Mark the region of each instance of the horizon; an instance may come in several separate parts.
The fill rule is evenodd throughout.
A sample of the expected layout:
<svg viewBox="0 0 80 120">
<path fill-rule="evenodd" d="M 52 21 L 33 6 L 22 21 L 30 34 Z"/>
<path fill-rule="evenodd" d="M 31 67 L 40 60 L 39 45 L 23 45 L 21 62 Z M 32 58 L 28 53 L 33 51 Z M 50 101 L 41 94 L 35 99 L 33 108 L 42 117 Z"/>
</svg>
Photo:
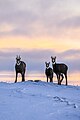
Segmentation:
<svg viewBox="0 0 80 120">
<path fill-rule="evenodd" d="M 25 77 L 25 81 L 34 80 L 32 81 L 39 80 L 45 82 L 47 82 L 47 79 L 45 73 L 38 73 L 36 70 L 34 73 L 28 72 L 26 71 Z M 15 81 L 16 74 L 14 70 L 13 72 L 8 71 L 10 72 L 4 71 L 2 72 L 0 72 L 0 82 L 14 83 Z M 77 73 L 68 74 L 68 85 L 79 86 L 80 86 L 80 79 L 79 78 L 80 74 L 76 72 Z M 17 83 L 18 82 L 22 82 L 21 74 L 19 72 L 18 77 Z M 56 75 L 54 73 L 53 82 L 54 83 L 58 83 Z M 65 77 L 62 82 L 62 84 L 64 84 L 65 86 L 66 80 L 65 82 Z M 50 80 L 49 81 L 50 83 Z"/>
</svg>

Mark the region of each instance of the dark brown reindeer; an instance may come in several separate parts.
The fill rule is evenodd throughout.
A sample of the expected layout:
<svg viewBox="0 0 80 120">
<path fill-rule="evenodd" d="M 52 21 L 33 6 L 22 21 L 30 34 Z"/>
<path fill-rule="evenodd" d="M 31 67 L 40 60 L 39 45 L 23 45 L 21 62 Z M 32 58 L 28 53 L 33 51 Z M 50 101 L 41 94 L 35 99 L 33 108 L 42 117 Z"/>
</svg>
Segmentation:
<svg viewBox="0 0 80 120">
<path fill-rule="evenodd" d="M 19 56 L 16 57 L 16 62 L 15 66 L 16 76 L 15 82 L 16 84 L 17 80 L 18 73 L 21 73 L 22 77 L 22 82 L 25 81 L 25 75 L 26 65 L 22 60 L 21 62 L 21 57 Z"/>
<path fill-rule="evenodd" d="M 66 65 L 63 63 L 56 63 L 56 57 L 53 57 L 51 56 L 52 61 L 53 71 L 56 75 L 58 80 L 58 84 L 61 85 L 61 83 L 65 75 L 66 82 L 66 86 L 68 84 L 67 79 L 67 72 L 68 68 L 67 65 Z M 60 81 L 61 76 L 62 78 Z M 63 75 L 64 75 L 64 76 L 63 77 Z"/>
<path fill-rule="evenodd" d="M 53 82 L 53 69 L 49 67 L 50 63 L 51 62 L 47 63 L 49 62 L 45 62 L 46 66 L 45 72 L 47 79 L 47 83 L 48 81 L 48 77 L 50 80 L 50 82 Z"/>
</svg>

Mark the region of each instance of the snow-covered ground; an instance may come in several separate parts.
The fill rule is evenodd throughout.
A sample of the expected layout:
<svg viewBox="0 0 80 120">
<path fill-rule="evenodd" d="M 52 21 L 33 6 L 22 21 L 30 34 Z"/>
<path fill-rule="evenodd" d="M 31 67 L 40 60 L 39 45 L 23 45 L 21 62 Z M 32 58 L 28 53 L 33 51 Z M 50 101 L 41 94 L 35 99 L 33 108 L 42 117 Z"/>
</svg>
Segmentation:
<svg viewBox="0 0 80 120">
<path fill-rule="evenodd" d="M 80 86 L 68 86 L 62 85 L 60 86 L 56 84 L 43 82 L 36 82 L 26 81 L 28 82 L 10 83 L 5 83 L 1 82 L 0 85 L 0 120 L 80 120 Z"/>
</svg>

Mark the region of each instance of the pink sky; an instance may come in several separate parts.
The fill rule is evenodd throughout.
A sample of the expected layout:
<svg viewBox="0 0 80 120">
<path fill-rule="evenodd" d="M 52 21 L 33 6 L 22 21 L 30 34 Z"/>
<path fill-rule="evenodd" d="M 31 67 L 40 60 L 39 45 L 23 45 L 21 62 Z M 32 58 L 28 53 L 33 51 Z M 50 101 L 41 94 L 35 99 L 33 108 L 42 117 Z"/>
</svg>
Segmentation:
<svg viewBox="0 0 80 120">
<path fill-rule="evenodd" d="M 0 3 L 0 62 L 0 71 L 12 71 L 14 70 L 15 58 L 17 54 L 20 54 L 23 60 L 28 64 L 28 70 L 33 72 L 36 71 L 44 73 L 43 72 L 45 67 L 44 62 L 46 61 L 50 61 L 50 56 L 57 56 L 57 62 L 63 62 L 69 66 L 69 74 L 77 72 L 79 75 L 80 71 L 80 1 L 78 0 L 50 0 L 28 0 L 10 0 L 1 0 Z M 79 76 L 78 79 L 80 79 Z"/>
</svg>

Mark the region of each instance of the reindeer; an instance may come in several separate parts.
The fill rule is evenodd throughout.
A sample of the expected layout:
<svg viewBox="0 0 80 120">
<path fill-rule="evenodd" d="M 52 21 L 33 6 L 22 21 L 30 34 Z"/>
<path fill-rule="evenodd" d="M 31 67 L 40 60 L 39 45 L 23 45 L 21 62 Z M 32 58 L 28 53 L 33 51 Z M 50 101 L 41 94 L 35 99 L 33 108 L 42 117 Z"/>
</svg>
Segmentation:
<svg viewBox="0 0 80 120">
<path fill-rule="evenodd" d="M 56 57 L 53 57 L 51 56 L 52 61 L 53 71 L 56 75 L 58 80 L 58 84 L 61 85 L 61 83 L 65 75 L 66 82 L 66 86 L 68 84 L 67 81 L 67 72 L 68 68 L 67 65 L 66 65 L 62 63 L 56 63 Z M 62 77 L 61 81 L 60 78 L 60 77 Z M 64 75 L 64 76 L 63 77 L 63 75 Z"/>
<path fill-rule="evenodd" d="M 17 80 L 18 73 L 21 73 L 22 77 L 22 82 L 26 81 L 25 80 L 25 76 L 26 64 L 22 61 L 20 61 L 21 59 L 20 55 L 16 57 L 16 62 L 15 66 L 16 76 L 15 82 L 16 84 Z"/>
<path fill-rule="evenodd" d="M 47 79 L 47 83 L 48 81 L 48 77 L 50 80 L 50 82 L 53 82 L 53 72 L 52 68 L 49 67 L 50 63 L 51 62 L 47 63 L 49 62 L 45 62 L 46 66 L 45 72 Z"/>
</svg>

